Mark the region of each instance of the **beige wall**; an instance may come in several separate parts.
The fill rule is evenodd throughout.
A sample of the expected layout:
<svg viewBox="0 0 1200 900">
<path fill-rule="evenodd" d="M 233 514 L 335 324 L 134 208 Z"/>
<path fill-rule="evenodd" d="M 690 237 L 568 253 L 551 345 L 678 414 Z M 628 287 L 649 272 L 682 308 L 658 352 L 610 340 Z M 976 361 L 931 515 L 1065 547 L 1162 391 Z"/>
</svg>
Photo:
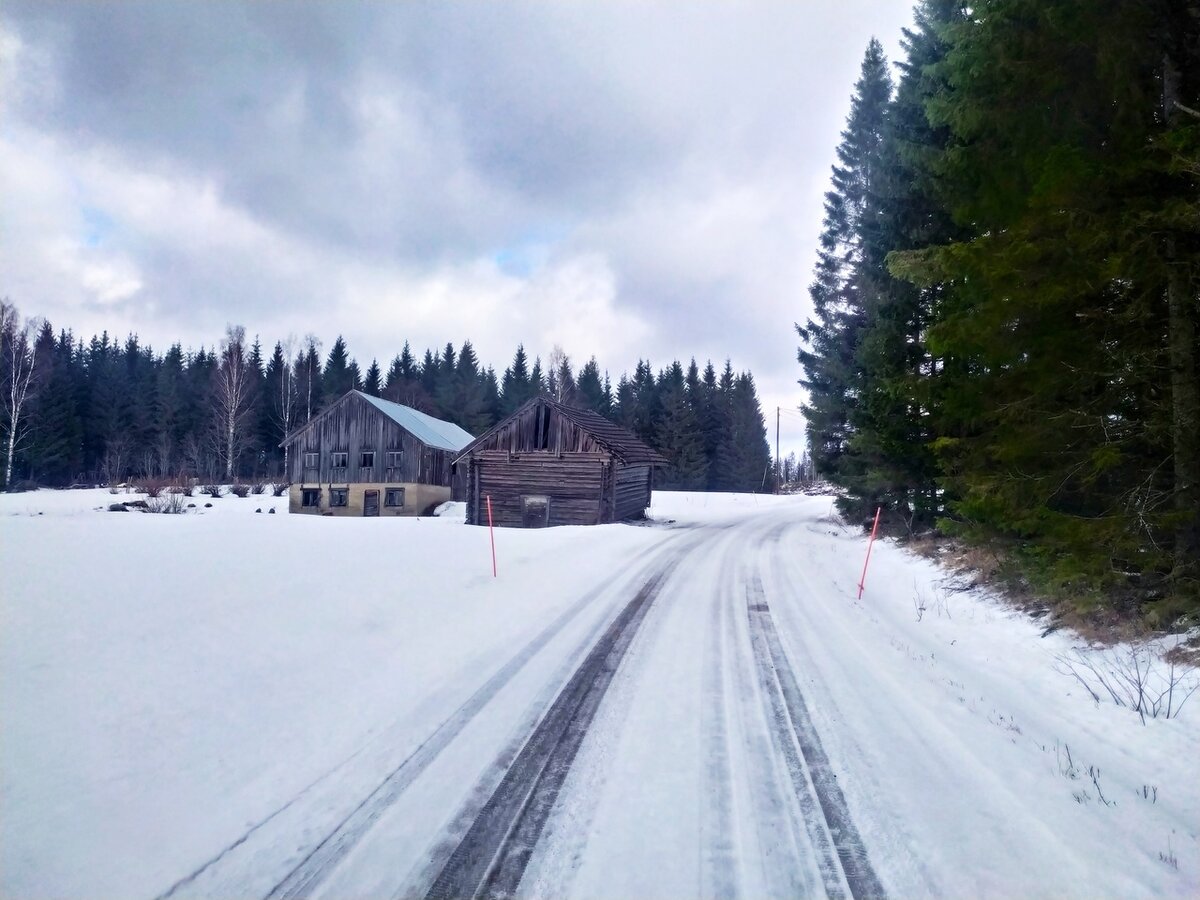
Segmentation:
<svg viewBox="0 0 1200 900">
<path fill-rule="evenodd" d="M 331 515 L 361 517 L 363 513 L 364 496 L 367 491 L 375 490 L 379 492 L 379 513 L 380 517 L 395 516 L 418 516 L 431 507 L 451 499 L 451 487 L 424 484 L 370 483 L 353 483 L 348 485 L 333 485 L 348 488 L 348 504 L 343 507 L 329 508 L 330 485 L 306 484 L 292 484 L 289 490 L 289 512 L 295 514 Z M 385 506 L 386 492 L 390 488 L 405 488 L 405 506 L 398 508 Z M 301 493 L 302 489 L 320 489 L 320 507 L 301 507 Z"/>
</svg>

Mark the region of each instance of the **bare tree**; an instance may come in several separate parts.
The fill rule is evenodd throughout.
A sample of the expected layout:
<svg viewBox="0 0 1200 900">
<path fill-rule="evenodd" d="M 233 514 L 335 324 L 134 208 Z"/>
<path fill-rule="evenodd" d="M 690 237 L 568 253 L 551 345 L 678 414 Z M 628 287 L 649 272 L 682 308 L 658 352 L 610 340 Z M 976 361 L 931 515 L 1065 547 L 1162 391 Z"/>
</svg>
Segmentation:
<svg viewBox="0 0 1200 900">
<path fill-rule="evenodd" d="M 221 342 L 220 361 L 216 374 L 213 402 L 217 429 L 218 453 L 224 464 L 225 478 L 232 478 L 234 466 L 245 440 L 245 424 L 251 410 L 251 395 L 253 387 L 245 340 L 245 329 L 241 326 L 227 326 L 225 337 Z"/>
<path fill-rule="evenodd" d="M 314 389 L 314 381 L 317 375 L 321 345 L 321 341 L 314 334 L 310 333 L 305 336 L 303 346 L 303 357 L 305 405 L 305 422 L 311 421 Z"/>
<path fill-rule="evenodd" d="M 3 366 L 3 421 L 5 441 L 4 487 L 10 487 L 15 456 L 28 434 L 28 424 L 24 417 L 25 406 L 35 392 L 36 335 L 41 326 L 40 320 L 30 318 L 20 325 L 18 309 L 5 297 L 0 302 L 0 354 Z"/>
<path fill-rule="evenodd" d="M 104 479 L 112 492 L 116 493 L 116 486 L 124 480 L 125 471 L 128 467 L 128 460 L 130 453 L 130 442 L 123 434 L 117 433 L 106 441 L 104 457 L 102 463 Z"/>
<path fill-rule="evenodd" d="M 568 356 L 560 344 L 555 344 L 548 358 L 548 372 L 553 375 L 553 395 L 555 400 L 561 403 L 569 405 L 574 405 L 576 387 Z"/>
<path fill-rule="evenodd" d="M 273 418 L 279 429 L 281 437 L 286 438 L 294 426 L 298 396 L 295 374 L 292 365 L 292 358 L 297 346 L 297 340 L 294 334 L 290 334 L 282 344 L 283 365 L 279 374 L 279 383 L 270 387 L 272 393 L 271 397 Z M 283 470 L 286 480 L 289 470 L 289 462 L 290 448 L 285 443 L 284 450 Z"/>
</svg>

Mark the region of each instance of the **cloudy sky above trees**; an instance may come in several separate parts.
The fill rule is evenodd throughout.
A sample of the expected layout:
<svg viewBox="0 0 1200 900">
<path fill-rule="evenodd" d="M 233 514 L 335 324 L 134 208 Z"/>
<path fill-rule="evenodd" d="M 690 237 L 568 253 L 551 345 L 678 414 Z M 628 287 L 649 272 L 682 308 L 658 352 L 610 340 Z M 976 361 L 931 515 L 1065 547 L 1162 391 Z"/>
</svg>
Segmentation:
<svg viewBox="0 0 1200 900">
<path fill-rule="evenodd" d="M 615 376 L 647 357 L 657 369 L 675 358 L 724 359 L 754 371 L 767 415 L 799 403 L 793 321 L 803 320 L 829 170 L 867 40 L 877 34 L 894 59 L 901 29 L 910 20 L 909 0 L 852 0 L 792 3 L 114 3 L 7 0 L 0 9 L 0 290 L 23 310 L 81 334 L 136 332 L 154 347 L 215 345 L 230 322 L 267 341 L 313 332 L 328 344 L 340 332 L 363 368 L 376 356 L 384 366 L 406 338 L 419 350 L 470 338 L 483 361 L 503 369 L 518 341 L 543 358 L 559 343 L 578 366 L 593 354 Z M 799 417 L 785 417 L 785 449 L 800 446 Z"/>
</svg>

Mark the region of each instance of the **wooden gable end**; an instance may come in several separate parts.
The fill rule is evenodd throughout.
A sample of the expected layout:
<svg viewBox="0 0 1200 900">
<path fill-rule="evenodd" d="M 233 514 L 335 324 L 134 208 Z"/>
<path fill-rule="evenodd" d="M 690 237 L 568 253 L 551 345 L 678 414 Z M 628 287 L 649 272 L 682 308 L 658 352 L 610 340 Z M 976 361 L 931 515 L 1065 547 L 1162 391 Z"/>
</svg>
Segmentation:
<svg viewBox="0 0 1200 900">
<path fill-rule="evenodd" d="M 551 404 L 534 402 L 525 405 L 515 414 L 486 435 L 471 448 L 472 453 L 484 451 L 506 451 L 510 453 L 547 452 L 558 455 L 576 453 L 597 454 L 606 458 L 611 456 L 610 450 L 598 442 L 594 434 L 564 416 Z"/>
<path fill-rule="evenodd" d="M 349 393 L 324 410 L 310 422 L 289 436 L 289 478 L 293 483 L 304 484 L 379 483 L 419 483 L 441 485 L 450 485 L 450 452 L 428 447 L 414 436 L 357 394 Z M 365 452 L 371 454 L 370 465 L 363 466 Z"/>
</svg>

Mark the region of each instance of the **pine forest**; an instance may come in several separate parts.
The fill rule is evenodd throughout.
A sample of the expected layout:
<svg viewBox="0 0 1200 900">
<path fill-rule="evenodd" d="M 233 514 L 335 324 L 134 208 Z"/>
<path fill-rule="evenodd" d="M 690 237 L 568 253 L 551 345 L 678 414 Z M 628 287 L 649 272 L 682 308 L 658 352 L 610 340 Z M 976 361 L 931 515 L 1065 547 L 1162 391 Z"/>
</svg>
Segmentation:
<svg viewBox="0 0 1200 900">
<path fill-rule="evenodd" d="M 811 451 L 818 473 L 841 488 L 843 513 L 860 520 L 881 506 L 893 531 L 914 536 L 935 527 L 995 551 L 1013 580 L 1051 593 L 1083 612 L 1140 616 L 1152 624 L 1186 623 L 1200 605 L 1200 3 L 1175 0 L 1099 3 L 1082 0 L 923 0 L 892 67 L 877 40 L 868 45 L 839 144 L 811 293 L 814 314 L 797 327 Z"/>
<path fill-rule="evenodd" d="M 364 372 L 339 335 L 325 354 L 317 337 L 275 343 L 269 351 L 238 327 L 230 327 L 218 347 L 185 352 L 177 343 L 160 355 L 131 335 L 122 342 L 104 334 L 83 342 L 45 322 L 21 321 L 15 306 L 5 303 L 2 337 L 5 374 L 4 485 L 13 487 L 25 482 L 50 486 L 143 479 L 267 480 L 283 472 L 282 438 L 353 388 L 453 422 L 477 436 L 538 393 L 595 411 L 630 429 L 671 463 L 655 479 L 660 488 L 755 491 L 773 488 L 767 437 L 754 380 L 750 372 L 736 372 L 727 360 L 723 368 L 676 363 L 655 373 L 649 362 L 639 362 L 632 376 L 622 375 L 614 386 L 594 357 L 575 370 L 570 359 L 557 347 L 545 363 L 519 347 L 502 374 L 481 365 L 470 341 L 415 356 L 407 342 L 385 369 L 373 359 Z"/>
</svg>

